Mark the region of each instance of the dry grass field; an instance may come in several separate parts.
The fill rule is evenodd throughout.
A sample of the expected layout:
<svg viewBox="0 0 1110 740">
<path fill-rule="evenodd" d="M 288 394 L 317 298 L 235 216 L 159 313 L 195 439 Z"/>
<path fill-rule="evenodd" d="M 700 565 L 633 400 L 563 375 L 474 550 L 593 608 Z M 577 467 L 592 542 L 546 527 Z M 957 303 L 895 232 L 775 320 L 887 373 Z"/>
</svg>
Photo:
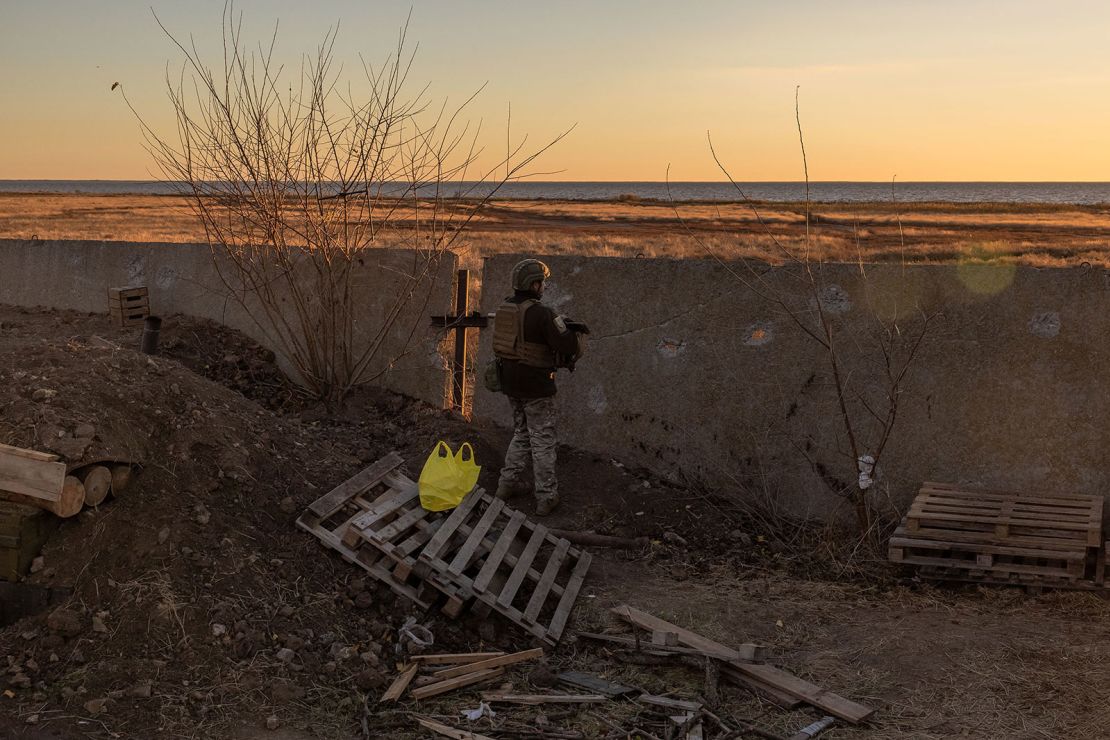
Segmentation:
<svg viewBox="0 0 1110 740">
<path fill-rule="evenodd" d="M 790 249 L 800 249 L 805 239 L 805 203 L 771 203 L 759 206 L 759 217 L 748 204 L 682 203 L 636 200 L 606 201 L 494 201 L 457 244 L 473 256 L 500 253 L 578 254 L 683 258 L 724 257 L 758 257 L 779 262 L 784 255 L 771 236 Z M 814 203 L 810 209 L 811 256 L 824 261 L 1005 262 L 1045 266 L 1110 263 L 1110 208 L 1099 206 L 1064 206 L 1033 204 L 872 203 L 868 204 Z M 161 242 L 204 242 L 205 234 L 184 200 L 173 196 L 117 196 L 70 194 L 0 194 L 0 238 L 79 239 Z"/>
</svg>

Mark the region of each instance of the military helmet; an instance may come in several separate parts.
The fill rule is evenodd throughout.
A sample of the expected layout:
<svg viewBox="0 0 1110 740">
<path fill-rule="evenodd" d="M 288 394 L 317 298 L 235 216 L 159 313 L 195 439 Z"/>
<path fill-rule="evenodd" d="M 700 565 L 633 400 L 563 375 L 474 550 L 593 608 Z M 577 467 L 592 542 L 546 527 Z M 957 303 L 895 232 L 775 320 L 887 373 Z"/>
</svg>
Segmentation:
<svg viewBox="0 0 1110 740">
<path fill-rule="evenodd" d="M 524 259 L 513 268 L 512 275 L 512 286 L 514 290 L 529 290 L 533 282 L 546 280 L 550 275 L 550 270 L 543 262 L 535 259 Z"/>
</svg>

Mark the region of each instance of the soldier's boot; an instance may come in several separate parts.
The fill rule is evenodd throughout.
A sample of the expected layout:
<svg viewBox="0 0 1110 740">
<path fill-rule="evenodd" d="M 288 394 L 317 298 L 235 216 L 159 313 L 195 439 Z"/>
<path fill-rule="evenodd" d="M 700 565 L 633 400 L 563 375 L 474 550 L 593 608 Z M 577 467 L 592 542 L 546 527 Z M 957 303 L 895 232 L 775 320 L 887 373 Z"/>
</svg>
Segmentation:
<svg viewBox="0 0 1110 740">
<path fill-rule="evenodd" d="M 536 516 L 543 517 L 549 515 L 557 508 L 560 502 L 558 496 L 555 496 L 550 498 L 546 498 L 537 502 L 536 511 Z"/>
</svg>

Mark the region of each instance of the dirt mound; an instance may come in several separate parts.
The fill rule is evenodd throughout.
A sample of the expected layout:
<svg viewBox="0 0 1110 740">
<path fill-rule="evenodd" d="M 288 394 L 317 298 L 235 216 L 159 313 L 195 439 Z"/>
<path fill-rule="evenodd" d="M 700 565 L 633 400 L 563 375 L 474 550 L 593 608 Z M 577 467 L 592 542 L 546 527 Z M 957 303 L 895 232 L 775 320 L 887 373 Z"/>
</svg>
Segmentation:
<svg viewBox="0 0 1110 740">
<path fill-rule="evenodd" d="M 64 522 L 44 550 L 45 568 L 29 577 L 30 583 L 72 589 L 72 598 L 57 609 L 1 629 L 0 692 L 11 691 L 7 713 L 25 733 L 43 726 L 53 731 L 114 732 L 130 736 L 228 737 L 238 723 L 259 727 L 269 714 L 323 736 L 345 736 L 364 719 L 366 697 L 377 695 L 394 671 L 396 630 L 411 615 L 430 627 L 443 650 L 478 650 L 486 646 L 479 634 L 509 649 L 525 642 L 520 634 L 414 612 L 414 607 L 333 555 L 293 525 L 296 516 L 313 500 L 391 450 L 399 450 L 414 474 L 437 440 L 471 441 L 484 467 L 480 485 L 494 487 L 507 434 L 468 424 L 457 416 L 384 391 L 366 388 L 335 413 L 314 406 L 294 390 L 273 366 L 273 357 L 241 335 L 206 321 L 169 316 L 162 328 L 164 356 L 138 354 L 139 329 L 111 329 L 104 317 L 63 312 L 35 312 L 0 307 L 0 443 L 56 451 L 72 465 L 102 456 L 135 461 L 142 470 L 121 496 Z M 657 566 L 687 568 L 714 553 L 730 552 L 737 558 L 763 557 L 750 537 L 746 546 L 726 536 L 732 524 L 708 500 L 594 454 L 563 448 L 559 462 L 564 504 L 550 526 L 653 539 L 648 550 L 613 554 L 613 559 L 646 558 Z"/>
</svg>

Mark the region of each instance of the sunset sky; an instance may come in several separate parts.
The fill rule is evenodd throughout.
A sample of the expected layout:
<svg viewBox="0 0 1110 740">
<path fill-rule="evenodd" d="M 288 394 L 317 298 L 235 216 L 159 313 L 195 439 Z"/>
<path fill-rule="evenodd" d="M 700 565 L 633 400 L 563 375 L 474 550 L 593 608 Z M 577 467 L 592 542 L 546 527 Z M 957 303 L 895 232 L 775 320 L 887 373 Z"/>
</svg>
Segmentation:
<svg viewBox="0 0 1110 740">
<path fill-rule="evenodd" d="M 354 71 L 360 52 L 372 60 L 384 57 L 411 8 L 410 40 L 419 44 L 412 91 L 429 82 L 429 95 L 459 102 L 488 81 L 469 117 L 482 120 L 491 150 L 504 151 L 506 107 L 512 104 L 512 136 L 540 142 L 577 123 L 574 133 L 543 158 L 540 169 L 561 171 L 543 180 L 663 180 L 669 163 L 673 180 L 720 180 L 704 140 L 708 129 L 737 180 L 797 180 L 803 177 L 794 119 L 794 87 L 798 85 L 812 180 L 1110 180 L 1110 3 L 959 0 L 861 2 L 624 1 L 364 0 L 238 0 L 249 39 L 268 39 L 275 20 L 280 20 L 278 49 L 295 71 L 300 53 L 313 51 L 333 23 L 340 26 L 336 57 Z M 163 84 L 167 65 L 179 70 L 181 57 L 157 26 L 150 8 L 182 39 L 192 34 L 203 53 L 217 51 L 223 0 L 0 1 L 0 179 L 148 179 L 153 175 L 135 120 L 111 85 L 118 80 L 145 119 L 167 132 L 172 119 Z"/>
</svg>

